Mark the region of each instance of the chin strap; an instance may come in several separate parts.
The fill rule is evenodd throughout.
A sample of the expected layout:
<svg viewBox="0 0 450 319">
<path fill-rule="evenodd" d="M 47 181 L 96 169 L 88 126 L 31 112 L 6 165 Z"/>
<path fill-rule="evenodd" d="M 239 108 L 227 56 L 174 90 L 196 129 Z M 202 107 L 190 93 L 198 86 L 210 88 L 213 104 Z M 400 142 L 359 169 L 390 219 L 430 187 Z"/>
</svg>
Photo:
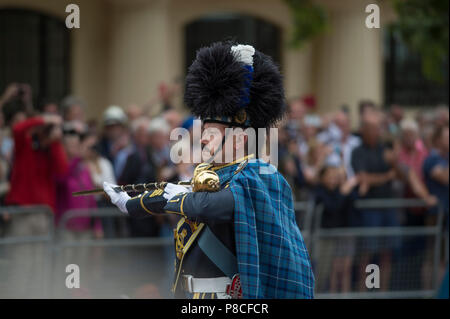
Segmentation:
<svg viewBox="0 0 450 319">
<path fill-rule="evenodd" d="M 222 150 L 225 143 L 227 137 L 231 131 L 232 130 L 225 130 L 226 132 L 218 149 L 214 152 L 213 156 L 209 158 L 209 159 L 205 162 L 209 164 L 213 162 L 219 152 Z"/>
</svg>

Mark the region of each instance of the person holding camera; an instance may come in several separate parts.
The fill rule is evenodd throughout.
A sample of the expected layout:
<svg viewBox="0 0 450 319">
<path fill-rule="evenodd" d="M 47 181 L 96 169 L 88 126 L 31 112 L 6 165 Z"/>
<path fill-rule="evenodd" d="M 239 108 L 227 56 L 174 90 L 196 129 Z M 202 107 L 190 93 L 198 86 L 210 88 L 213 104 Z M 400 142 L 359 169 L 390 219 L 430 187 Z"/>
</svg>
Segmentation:
<svg viewBox="0 0 450 319">
<path fill-rule="evenodd" d="M 10 190 L 4 202 L 9 205 L 47 205 L 54 211 L 56 207 L 56 180 L 58 176 L 64 175 L 68 168 L 68 160 L 61 141 L 62 135 L 62 120 L 60 116 L 56 115 L 44 115 L 30 118 L 16 124 L 12 128 L 14 143 L 14 164 L 12 168 Z"/>
<path fill-rule="evenodd" d="M 54 115 L 44 115 L 24 119 L 12 126 L 12 134 L 14 142 L 13 163 L 10 184 L 10 190 L 5 199 L 5 205 L 47 205 L 54 213 L 56 206 L 56 186 L 57 176 L 64 174 L 68 166 L 67 158 L 61 142 L 62 132 L 61 126 L 62 122 L 61 117 Z M 23 274 L 43 274 L 46 266 L 45 244 L 21 244 L 12 251 L 9 257 L 17 265 L 8 274 L 9 281 L 15 283 L 17 298 L 27 298 L 35 293 L 28 285 L 29 278 Z M 28 213 L 17 215 L 11 215 L 5 233 L 6 237 L 19 237 L 38 236 L 48 234 L 52 220 L 47 215 L 40 213 Z"/>
</svg>

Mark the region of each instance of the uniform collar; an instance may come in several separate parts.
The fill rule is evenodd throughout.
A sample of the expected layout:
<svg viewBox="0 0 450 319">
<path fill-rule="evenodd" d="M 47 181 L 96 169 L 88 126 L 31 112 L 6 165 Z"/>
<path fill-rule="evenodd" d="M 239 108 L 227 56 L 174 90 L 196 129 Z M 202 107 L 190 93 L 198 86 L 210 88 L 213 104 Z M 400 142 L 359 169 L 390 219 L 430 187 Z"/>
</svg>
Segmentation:
<svg viewBox="0 0 450 319">
<path fill-rule="evenodd" d="M 254 157 L 254 154 L 249 154 L 251 155 L 248 155 L 232 162 L 223 165 L 212 167 L 211 169 L 214 171 L 220 170 L 220 169 L 234 165 L 238 164 L 246 160 L 248 160 Z"/>
</svg>

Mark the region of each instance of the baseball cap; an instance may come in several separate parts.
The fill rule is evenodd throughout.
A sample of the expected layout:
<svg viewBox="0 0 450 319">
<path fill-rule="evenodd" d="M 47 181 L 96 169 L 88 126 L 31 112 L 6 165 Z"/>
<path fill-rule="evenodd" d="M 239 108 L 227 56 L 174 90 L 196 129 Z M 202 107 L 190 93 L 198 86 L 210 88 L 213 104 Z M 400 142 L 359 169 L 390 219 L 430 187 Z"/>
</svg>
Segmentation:
<svg viewBox="0 0 450 319">
<path fill-rule="evenodd" d="M 128 119 L 127 116 L 121 107 L 116 105 L 112 105 L 107 108 L 103 114 L 103 124 L 105 125 L 122 124 L 122 125 L 126 124 Z"/>
</svg>

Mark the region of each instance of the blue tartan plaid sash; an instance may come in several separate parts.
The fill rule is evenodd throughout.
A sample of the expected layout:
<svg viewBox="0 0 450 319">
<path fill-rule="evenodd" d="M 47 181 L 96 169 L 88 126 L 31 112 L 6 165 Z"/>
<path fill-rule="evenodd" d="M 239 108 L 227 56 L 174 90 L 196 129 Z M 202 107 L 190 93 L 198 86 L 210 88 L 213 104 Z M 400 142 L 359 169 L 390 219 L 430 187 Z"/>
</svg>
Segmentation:
<svg viewBox="0 0 450 319">
<path fill-rule="evenodd" d="M 238 265 L 242 286 L 244 298 L 313 298 L 314 284 L 314 278 L 308 253 L 305 246 L 303 238 L 296 222 L 291 189 L 282 175 L 277 171 L 275 167 L 257 159 L 250 161 L 242 171 L 231 179 L 229 187 L 233 194 L 235 203 L 234 218 L 234 224 Z M 237 163 L 217 170 L 221 180 L 228 180 L 237 167 Z"/>
</svg>

